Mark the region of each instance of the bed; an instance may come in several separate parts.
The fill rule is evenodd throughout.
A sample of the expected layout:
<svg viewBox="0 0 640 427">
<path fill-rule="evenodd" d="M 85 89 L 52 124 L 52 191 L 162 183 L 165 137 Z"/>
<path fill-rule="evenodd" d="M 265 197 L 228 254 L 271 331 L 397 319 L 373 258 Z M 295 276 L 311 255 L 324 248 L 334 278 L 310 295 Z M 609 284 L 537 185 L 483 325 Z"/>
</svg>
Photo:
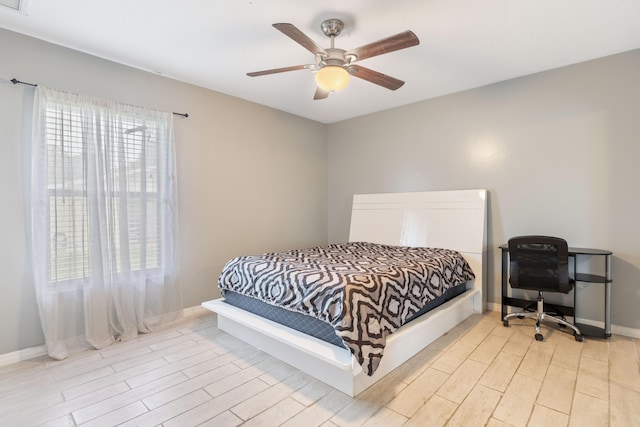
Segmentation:
<svg viewBox="0 0 640 427">
<path fill-rule="evenodd" d="M 219 328 L 302 370 L 351 396 L 355 396 L 376 382 L 474 312 L 482 313 L 485 303 L 483 296 L 484 259 L 486 244 L 486 190 L 447 191 L 353 195 L 349 243 L 269 254 L 269 262 L 279 261 L 268 265 L 264 258 L 240 257 L 230 261 L 220 277 L 220 285 L 224 298 L 203 303 L 204 307 L 217 313 Z M 404 269 L 409 260 L 404 257 L 424 258 L 424 251 L 434 254 L 438 260 L 451 258 L 457 264 L 447 270 L 446 276 L 456 279 L 443 288 L 429 292 L 435 296 L 439 305 L 427 304 L 428 311 L 405 299 L 407 295 L 393 298 L 395 312 L 406 313 L 401 320 L 386 316 L 378 318 L 392 333 L 379 339 L 375 332 L 362 337 L 363 331 L 372 330 L 371 326 L 359 328 L 356 341 L 343 331 L 351 328 L 340 328 L 330 315 L 343 301 L 313 295 L 305 300 L 322 300 L 321 304 L 308 304 L 306 309 L 293 309 L 285 304 L 287 297 L 270 304 L 286 314 L 293 312 L 297 316 L 284 321 L 277 314 L 272 316 L 256 296 L 246 290 L 261 288 L 276 295 L 280 292 L 278 286 L 264 286 L 257 277 L 244 280 L 242 271 L 269 269 L 282 270 L 283 260 L 305 266 L 318 265 L 317 260 L 326 258 L 333 260 L 328 270 L 324 267 L 324 275 L 308 271 L 289 275 L 299 281 L 311 277 L 321 281 L 336 275 L 339 270 L 352 269 L 362 264 L 374 264 L 385 282 L 398 275 L 409 276 L 417 274 L 412 270 L 408 275 Z M 312 329 L 324 324 L 338 336 L 337 342 L 326 338 L 326 331 L 319 335 L 297 326 L 320 312 L 325 318 L 316 319 Z M 264 283 L 274 283 L 282 279 L 269 277 Z M 356 325 L 364 325 L 366 321 L 355 319 L 351 321 Z M 434 282 L 443 282 L 444 275 L 438 274 Z M 426 274 L 419 280 L 432 280 L 432 276 Z M 464 264 L 471 268 L 471 275 L 464 270 Z M 369 279 L 363 275 L 352 276 L 365 280 Z M 360 310 L 346 310 L 350 315 Z M 460 261 L 453 254 L 458 254 Z"/>
</svg>

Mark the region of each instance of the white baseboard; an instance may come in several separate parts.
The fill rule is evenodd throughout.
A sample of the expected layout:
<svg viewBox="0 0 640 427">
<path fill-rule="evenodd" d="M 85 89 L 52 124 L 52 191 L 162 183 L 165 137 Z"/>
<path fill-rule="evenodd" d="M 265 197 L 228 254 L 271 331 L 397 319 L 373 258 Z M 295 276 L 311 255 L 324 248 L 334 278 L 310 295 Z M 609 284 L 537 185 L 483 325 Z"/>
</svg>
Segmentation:
<svg viewBox="0 0 640 427">
<path fill-rule="evenodd" d="M 33 347 L 20 350 L 0 355 L 0 367 L 6 366 L 23 361 L 37 357 L 43 356 L 47 354 L 46 348 L 43 344 L 42 346 Z"/>
<path fill-rule="evenodd" d="M 0 354 L 0 367 L 6 366 L 23 361 L 46 355 L 47 353 L 45 345 L 18 350 L 10 353 Z M 183 309 L 183 316 L 187 317 L 201 312 L 205 312 L 209 313 L 209 311 L 199 306 L 188 307 Z"/>
<path fill-rule="evenodd" d="M 626 327 L 615 325 L 611 325 L 611 330 L 612 334 L 614 334 L 634 338 L 640 338 L 640 329 Z M 598 327 L 604 329 L 604 322 L 581 318 L 577 318 L 576 321 L 583 324 Z M 493 303 L 487 302 L 487 310 L 492 311 L 501 312 L 501 303 Z"/>
</svg>

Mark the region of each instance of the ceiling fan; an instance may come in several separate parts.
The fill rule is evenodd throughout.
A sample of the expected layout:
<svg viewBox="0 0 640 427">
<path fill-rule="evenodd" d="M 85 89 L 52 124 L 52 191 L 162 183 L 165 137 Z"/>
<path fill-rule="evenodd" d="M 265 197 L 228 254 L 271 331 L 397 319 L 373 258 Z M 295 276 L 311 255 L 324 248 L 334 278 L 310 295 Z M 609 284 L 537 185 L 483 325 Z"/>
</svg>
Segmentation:
<svg viewBox="0 0 640 427">
<path fill-rule="evenodd" d="M 305 69 L 315 72 L 315 78 L 317 86 L 313 100 L 326 99 L 329 94 L 343 89 L 349 83 L 349 77 L 353 76 L 392 90 L 396 90 L 404 85 L 403 81 L 373 70 L 354 64 L 354 62 L 414 46 L 419 44 L 419 38 L 411 31 L 405 31 L 378 41 L 361 46 L 347 51 L 334 47 L 334 39 L 343 31 L 344 23 L 338 19 L 329 19 L 322 22 L 321 27 L 324 34 L 331 39 L 331 47 L 326 49 L 319 46 L 295 26 L 289 23 L 277 23 L 272 26 L 301 45 L 315 55 L 315 63 L 246 73 L 251 77 Z"/>
</svg>

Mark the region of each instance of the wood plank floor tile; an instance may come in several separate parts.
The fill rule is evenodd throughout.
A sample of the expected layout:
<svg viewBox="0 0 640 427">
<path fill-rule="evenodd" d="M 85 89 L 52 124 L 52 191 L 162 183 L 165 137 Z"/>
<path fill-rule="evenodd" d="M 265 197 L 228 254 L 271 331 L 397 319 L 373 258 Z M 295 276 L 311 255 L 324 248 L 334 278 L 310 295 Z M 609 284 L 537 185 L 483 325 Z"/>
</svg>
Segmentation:
<svg viewBox="0 0 640 427">
<path fill-rule="evenodd" d="M 437 392 L 438 395 L 459 404 L 464 400 L 467 395 L 473 388 L 487 368 L 487 365 L 471 360 L 466 360 L 447 380 L 440 388 Z"/>
<path fill-rule="evenodd" d="M 131 377 L 126 380 L 127 384 L 132 388 L 136 388 L 142 385 L 155 380 L 161 377 L 170 375 L 184 370 L 200 363 L 207 361 L 210 357 L 210 354 L 202 353 L 171 363 L 165 363 L 164 365 L 157 368 L 148 370 L 145 372 L 135 376 Z"/>
<path fill-rule="evenodd" d="M 228 391 L 257 378 L 282 364 L 271 357 L 253 366 L 251 366 L 236 373 L 232 374 L 205 387 L 204 390 L 214 397 L 220 396 Z M 259 382 L 266 384 L 263 380 Z"/>
<path fill-rule="evenodd" d="M 592 396 L 578 392 L 574 393 L 574 399 L 568 427 L 600 427 L 609 425 L 609 413 L 607 401 L 602 400 Z"/>
<path fill-rule="evenodd" d="M 237 357 L 232 363 L 241 369 L 245 369 L 252 366 L 264 361 L 271 357 L 267 354 L 254 348 L 250 348 L 243 351 L 237 351 L 234 353 Z"/>
<path fill-rule="evenodd" d="M 226 411 L 198 425 L 200 427 L 233 427 L 242 425 L 243 421 L 230 411 Z"/>
<path fill-rule="evenodd" d="M 485 427 L 513 427 L 513 425 L 504 422 L 496 419 L 494 418 L 490 418 L 487 423 Z M 539 426 L 542 427 L 549 427 L 547 426 Z"/>
<path fill-rule="evenodd" d="M 525 426 L 531 414 L 539 392 L 542 382 L 534 378 L 516 373 L 493 414 L 494 418 L 518 427 Z"/>
<path fill-rule="evenodd" d="M 102 358 L 107 359 L 132 352 L 141 349 L 145 349 L 149 347 L 149 345 L 169 339 L 183 336 L 177 330 L 168 330 L 166 331 L 162 331 L 150 334 L 140 334 L 136 339 L 128 341 L 120 342 L 115 345 L 110 346 L 100 350 L 99 353 Z"/>
<path fill-rule="evenodd" d="M 77 399 L 68 400 L 49 407 L 44 410 L 36 410 L 32 409 L 28 411 L 24 418 L 32 425 L 36 425 L 62 417 L 79 409 L 84 408 L 96 401 L 101 401 L 118 394 L 123 393 L 129 390 L 128 386 L 123 381 L 110 386 L 76 398 Z"/>
<path fill-rule="evenodd" d="M 110 361 L 105 360 L 98 352 L 85 351 L 79 354 L 77 361 L 73 366 L 66 363 L 52 362 L 50 366 L 49 372 L 53 377 L 55 381 L 62 381 L 69 378 L 90 374 L 91 372 L 111 365 Z"/>
<path fill-rule="evenodd" d="M 323 425 L 337 426 L 338 425 L 330 421 L 331 418 L 351 403 L 354 399 L 339 391 L 332 388 L 332 390 L 316 402 L 299 413 L 282 425 L 286 427 L 297 427 L 302 426 L 309 427 Z"/>
<path fill-rule="evenodd" d="M 280 382 L 273 384 L 268 388 L 254 395 L 230 409 L 231 411 L 243 420 L 247 420 L 277 404 L 288 397 L 292 393 L 301 388 L 309 381 L 308 375 L 297 370 L 294 374 Z"/>
<path fill-rule="evenodd" d="M 552 365 L 571 370 L 577 371 L 579 366 L 581 356 L 584 345 L 583 343 L 577 342 L 572 338 L 567 338 L 569 339 L 559 340 L 557 343 L 551 362 Z"/>
<path fill-rule="evenodd" d="M 456 342 L 469 331 L 469 326 L 462 326 L 458 325 L 453 328 L 432 342 L 430 347 L 437 350 L 445 351 L 452 345 Z M 481 319 L 477 319 L 476 323 Z"/>
<path fill-rule="evenodd" d="M 184 396 L 158 408 L 152 410 L 121 424 L 122 427 L 137 426 L 155 426 L 163 423 L 203 403 L 212 399 L 211 396 L 202 390 L 198 390 L 194 392 Z"/>
<path fill-rule="evenodd" d="M 577 375 L 577 372 L 572 370 L 558 367 L 554 365 L 550 365 L 538 396 L 537 403 L 546 407 L 566 414 L 570 413 Z"/>
<path fill-rule="evenodd" d="M 216 357 L 211 357 L 211 354 L 204 353 L 203 362 L 201 362 L 181 370 L 184 374 L 190 378 L 195 378 L 202 375 L 206 375 L 209 371 L 217 370 L 224 366 L 231 365 L 238 357 L 235 353 L 232 352 L 221 355 L 216 355 Z M 233 365 L 238 371 L 241 370 L 237 365 Z M 199 353 L 194 356 L 196 356 L 203 353 Z"/>
<path fill-rule="evenodd" d="M 269 387 L 270 386 L 258 379 L 253 379 L 208 401 L 203 404 L 194 407 L 173 418 L 163 422 L 163 427 L 180 427 L 195 426 L 214 418 L 226 411 L 228 411 L 234 406 L 241 403 Z"/>
<path fill-rule="evenodd" d="M 623 384 L 612 382 L 610 384 L 610 427 L 640 426 L 640 391 L 634 388 L 630 388 Z"/>
<path fill-rule="evenodd" d="M 536 341 L 531 344 L 518 369 L 517 373 L 542 381 L 545 376 L 553 354 L 554 346 L 546 342 L 538 342 Z"/>
<path fill-rule="evenodd" d="M 429 399 L 405 425 L 407 427 L 422 427 L 426 426 L 433 427 L 445 426 L 449 419 L 458 407 L 457 404 L 436 394 Z"/>
<path fill-rule="evenodd" d="M 569 415 L 565 413 L 559 412 L 541 405 L 535 405 L 534 409 L 528 424 L 528 427 L 547 427 L 551 426 L 558 427 L 565 427 L 568 425 Z"/>
<path fill-rule="evenodd" d="M 383 407 L 363 424 L 363 427 L 399 427 L 405 425 L 407 418 L 398 413 L 387 408 Z"/>
<path fill-rule="evenodd" d="M 393 372 L 398 380 L 408 384 L 412 382 L 436 361 L 442 356 L 443 351 L 434 347 L 429 346 L 416 354 Z"/>
<path fill-rule="evenodd" d="M 120 408 L 116 410 L 100 416 L 86 423 L 82 424 L 83 427 L 93 427 L 116 426 L 124 423 L 145 413 L 149 410 L 142 402 L 137 401 Z"/>
<path fill-rule="evenodd" d="M 42 424 L 41 423 L 39 427 L 75 427 L 76 425 L 71 416 L 72 415 L 66 415 L 64 416 L 59 418 Z"/>
<path fill-rule="evenodd" d="M 325 396 L 329 393 L 334 390 L 332 387 L 316 379 L 310 380 L 310 382 L 300 389 L 291 394 L 291 397 L 296 400 L 302 404 L 306 407 L 310 406 Z"/>
<path fill-rule="evenodd" d="M 400 394 L 407 386 L 407 384 L 399 380 L 396 376 L 396 371 L 392 371 L 392 372 L 367 389 L 357 396 L 358 400 L 363 400 L 377 404 L 381 407 L 386 405 Z"/>
<path fill-rule="evenodd" d="M 113 368 L 116 372 L 125 370 L 156 361 L 161 359 L 165 361 L 164 366 L 173 363 L 166 358 L 187 349 L 197 347 L 197 344 L 193 341 L 190 340 L 175 346 L 165 347 L 156 351 L 150 351 L 140 355 L 131 354 L 131 357 L 124 359 L 125 354 L 121 354 L 116 358 L 124 360 L 118 361 L 114 361 L 109 366 Z M 111 359 L 105 359 L 105 362 L 111 362 Z M 138 349 L 135 353 L 139 353 L 142 349 Z M 148 350 L 148 347 L 143 348 Z"/>
<path fill-rule="evenodd" d="M 487 365 L 490 365 L 509 339 L 491 334 L 486 337 L 469 356 L 469 359 L 477 361 Z"/>
<path fill-rule="evenodd" d="M 592 359 L 603 361 L 608 361 L 609 346 L 609 342 L 607 340 L 597 339 L 585 339 L 583 344 L 582 357 L 586 357 Z"/>
<path fill-rule="evenodd" d="M 409 418 L 416 413 L 419 408 L 423 406 L 449 377 L 448 374 L 432 368 L 429 368 L 418 377 L 403 390 L 392 400 L 388 403 L 387 407 Z"/>
<path fill-rule="evenodd" d="M 146 372 L 151 371 L 167 364 L 167 362 L 161 359 L 157 359 L 148 362 L 142 365 L 137 366 L 109 375 L 102 376 L 94 380 L 65 389 L 63 392 L 65 399 L 69 400 L 77 397 L 108 386 L 122 381 L 126 381 L 134 377 L 142 374 Z"/>
<path fill-rule="evenodd" d="M 154 409 L 180 397 L 190 393 L 199 389 L 203 389 L 213 383 L 241 371 L 235 365 L 229 364 L 207 372 L 201 375 L 186 380 L 146 397 L 142 398 L 142 401 L 147 408 Z"/>
<path fill-rule="evenodd" d="M 487 387 L 503 392 L 505 391 L 513 376 L 517 370 L 522 360 L 523 356 L 519 356 L 511 353 L 500 352 L 489 366 L 481 378 L 479 383 Z"/>
<path fill-rule="evenodd" d="M 175 374 L 165 377 L 156 380 L 138 388 L 113 395 L 103 400 L 95 401 L 73 412 L 74 419 L 80 424 L 88 421 L 128 405 L 134 402 L 142 399 L 149 395 L 153 394 L 182 382 L 187 379 L 182 373 L 176 373 Z"/>
<path fill-rule="evenodd" d="M 477 385 L 459 406 L 447 424 L 448 427 L 471 427 L 476 426 L 480 427 L 484 426 L 496 407 L 502 396 L 502 393 L 488 388 L 481 385 Z"/>
<path fill-rule="evenodd" d="M 609 397 L 609 365 L 607 361 L 593 359 L 583 356 L 581 360 L 578 372 L 576 386 L 576 392 L 587 394 L 593 396 L 602 400 L 607 401 Z"/>
<path fill-rule="evenodd" d="M 345 427 L 360 426 L 383 407 L 377 403 L 366 400 L 357 399 L 353 399 L 349 404 L 330 419 L 335 424 L 341 427 Z"/>
<path fill-rule="evenodd" d="M 507 339 L 508 340 L 512 336 L 515 331 L 515 328 L 501 326 L 499 325 L 491 331 L 491 335 L 499 336 Z M 500 325 L 503 322 L 499 321 Z"/>
<path fill-rule="evenodd" d="M 638 356 L 635 344 L 635 340 L 632 338 L 617 335 L 613 335 L 608 339 L 609 345 L 609 351 L 615 351 L 637 356 Z"/>
<path fill-rule="evenodd" d="M 286 398 L 271 406 L 270 406 L 265 410 L 242 424 L 244 426 L 249 427 L 266 426 L 277 426 L 282 424 L 306 408 L 301 403 L 291 398 Z"/>
<path fill-rule="evenodd" d="M 627 385 L 627 386 L 636 390 L 640 391 L 640 374 L 638 358 L 634 351 L 609 351 L 609 380 Z"/>
<path fill-rule="evenodd" d="M 505 345 L 502 349 L 502 351 L 520 356 L 524 356 L 527 352 L 529 348 L 534 342 L 533 335 L 533 330 L 527 326 L 528 327 L 518 327 L 513 325 L 508 327 L 513 330 L 512 334 Z"/>
<path fill-rule="evenodd" d="M 432 367 L 448 374 L 453 373 L 469 356 L 476 348 L 478 345 L 465 342 L 459 341 L 449 347 L 432 365 Z"/>
<path fill-rule="evenodd" d="M 273 385 L 286 380 L 295 375 L 300 373 L 300 371 L 293 367 L 277 360 L 277 365 L 259 377 L 263 381 L 268 384 Z"/>
<path fill-rule="evenodd" d="M 465 334 L 461 337 L 459 341 L 467 343 L 474 345 L 480 344 L 497 326 L 495 322 L 491 319 L 483 318 Z"/>
<path fill-rule="evenodd" d="M 7 397 L 0 399 L 0 420 L 5 419 L 10 414 L 14 414 L 26 411 L 32 411 L 50 407 L 64 401 L 64 397 L 57 387 L 48 384 L 44 384 L 38 389 L 31 389 L 31 385 L 27 386 L 29 390 L 25 392 L 20 391 L 21 382 L 16 382 L 14 386 L 16 393 Z"/>
</svg>

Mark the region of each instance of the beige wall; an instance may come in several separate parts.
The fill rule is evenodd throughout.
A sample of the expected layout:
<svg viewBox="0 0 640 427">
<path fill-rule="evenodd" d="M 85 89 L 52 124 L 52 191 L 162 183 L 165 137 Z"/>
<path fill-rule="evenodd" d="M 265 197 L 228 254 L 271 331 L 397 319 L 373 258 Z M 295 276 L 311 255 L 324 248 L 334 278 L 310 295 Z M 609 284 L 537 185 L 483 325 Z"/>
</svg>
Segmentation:
<svg viewBox="0 0 640 427">
<path fill-rule="evenodd" d="M 186 112 L 191 115 L 187 119 L 176 117 L 175 124 L 179 184 L 180 238 L 185 307 L 194 306 L 218 295 L 216 281 L 223 264 L 234 255 L 309 246 L 326 243 L 326 125 L 321 124 L 207 90 L 127 67 L 0 29 L 0 78 L 13 78 L 50 87 L 168 111 Z M 21 129 L 32 90 L 21 85 L 0 85 L 0 240 L 0 355 L 43 343 L 27 261 L 23 205 Z"/>
<path fill-rule="evenodd" d="M 351 196 L 355 193 L 485 188 L 490 191 L 488 240 L 489 246 L 489 302 L 500 303 L 500 259 L 497 247 L 511 236 L 522 234 L 548 234 L 565 237 L 571 246 L 604 248 L 614 251 L 613 268 L 612 324 L 625 328 L 640 329 L 640 199 L 637 186 L 640 180 L 640 49 L 626 53 L 512 80 L 330 125 L 328 133 L 329 242 L 345 241 L 348 237 Z M 579 316 L 595 321 L 603 321 L 603 288 L 597 285 L 579 286 Z M 581 267 L 595 272 L 599 266 L 586 262 Z"/>
</svg>

